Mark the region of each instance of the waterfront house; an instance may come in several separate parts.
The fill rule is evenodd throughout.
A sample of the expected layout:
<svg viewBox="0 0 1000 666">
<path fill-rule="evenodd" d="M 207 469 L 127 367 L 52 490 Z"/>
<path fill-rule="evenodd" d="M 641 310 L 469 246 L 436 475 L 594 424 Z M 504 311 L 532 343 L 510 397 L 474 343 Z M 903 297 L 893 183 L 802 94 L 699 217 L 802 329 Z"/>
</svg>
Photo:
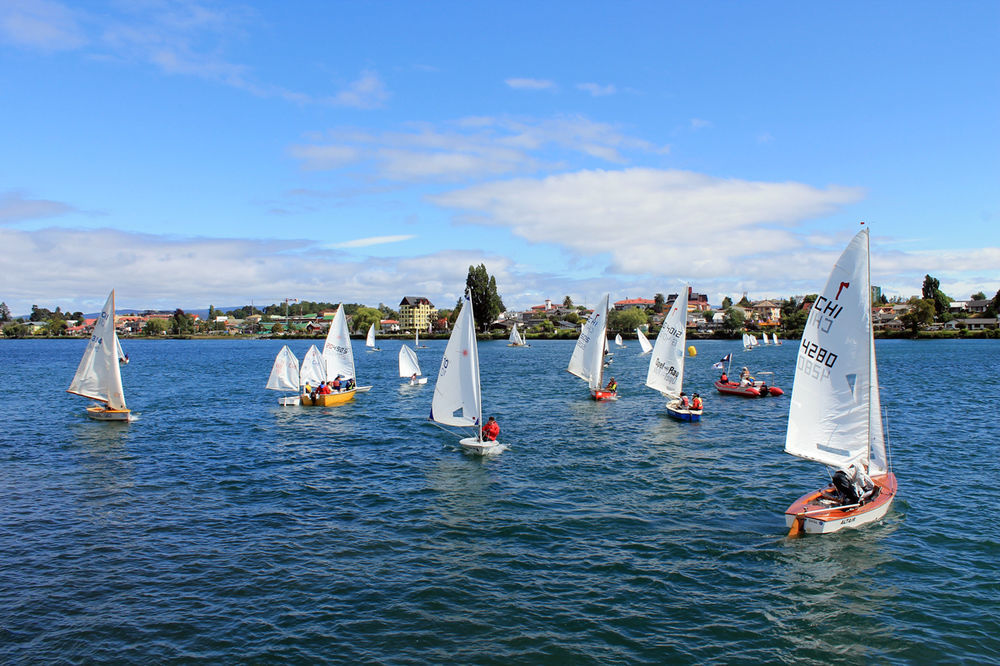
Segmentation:
<svg viewBox="0 0 1000 666">
<path fill-rule="evenodd" d="M 426 297 L 404 297 L 401 301 L 399 307 L 400 318 L 399 320 L 401 329 L 405 331 L 425 331 L 429 330 L 433 316 L 438 311 Z"/>
</svg>

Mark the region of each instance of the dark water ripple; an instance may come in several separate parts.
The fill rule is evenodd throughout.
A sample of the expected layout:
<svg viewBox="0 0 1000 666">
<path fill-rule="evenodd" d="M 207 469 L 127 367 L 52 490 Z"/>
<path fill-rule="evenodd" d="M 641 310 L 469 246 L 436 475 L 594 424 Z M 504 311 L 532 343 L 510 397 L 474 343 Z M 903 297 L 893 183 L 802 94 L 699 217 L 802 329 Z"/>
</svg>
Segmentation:
<svg viewBox="0 0 1000 666">
<path fill-rule="evenodd" d="M 664 416 L 662 398 L 642 386 L 646 361 L 633 346 L 616 354 L 612 370 L 623 389 L 618 404 L 590 403 L 582 382 L 564 371 L 573 343 L 551 342 L 516 351 L 499 342 L 481 344 L 485 409 L 499 418 L 509 450 L 486 461 L 461 454 L 454 437 L 425 422 L 434 385 L 401 387 L 394 368 L 398 343 L 387 341 L 378 355 L 356 348 L 360 378 L 376 388 L 340 409 L 284 409 L 262 387 L 279 344 L 265 341 L 141 341 L 126 342 L 133 362 L 123 370 L 130 405 L 141 417 L 129 426 L 93 423 L 81 415 L 85 401 L 63 393 L 84 346 L 78 341 L 5 341 L 0 344 L 0 490 L 4 508 L 0 528 L 0 659 L 6 663 L 117 661 L 474 663 L 991 662 L 1000 654 L 1000 530 L 992 517 L 998 475 L 996 401 L 1000 391 L 1000 344 L 993 341 L 879 342 L 880 371 L 901 495 L 882 525 L 823 538 L 785 540 L 782 511 L 794 498 L 823 480 L 823 470 L 782 453 L 788 398 L 748 401 L 718 396 L 711 390 L 712 364 L 737 344 L 706 341 L 688 365 L 688 387 L 705 395 L 709 414 L 701 424 L 676 424 Z M 776 371 L 779 386 L 789 387 L 796 345 L 737 353 L 738 364 Z M 419 355 L 425 371 L 434 375 L 444 344 L 433 340 Z"/>
</svg>

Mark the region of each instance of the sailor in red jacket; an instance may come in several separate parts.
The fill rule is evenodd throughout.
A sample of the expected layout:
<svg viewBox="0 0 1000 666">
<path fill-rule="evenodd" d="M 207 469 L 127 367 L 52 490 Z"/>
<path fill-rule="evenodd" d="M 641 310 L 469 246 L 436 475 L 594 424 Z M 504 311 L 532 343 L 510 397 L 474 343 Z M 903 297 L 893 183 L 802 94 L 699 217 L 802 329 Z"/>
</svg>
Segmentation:
<svg viewBox="0 0 1000 666">
<path fill-rule="evenodd" d="M 500 428 L 498 423 L 493 416 L 490 416 L 487 423 L 482 428 L 482 439 L 485 441 L 496 441 L 499 434 Z"/>
</svg>

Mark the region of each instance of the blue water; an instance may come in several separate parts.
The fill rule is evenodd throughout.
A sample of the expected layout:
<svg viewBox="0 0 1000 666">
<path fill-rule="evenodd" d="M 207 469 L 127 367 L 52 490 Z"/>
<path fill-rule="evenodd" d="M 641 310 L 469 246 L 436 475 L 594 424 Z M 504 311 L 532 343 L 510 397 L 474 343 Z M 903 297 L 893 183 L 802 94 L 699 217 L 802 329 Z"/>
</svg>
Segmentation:
<svg viewBox="0 0 1000 666">
<path fill-rule="evenodd" d="M 782 453 L 789 397 L 748 400 L 715 394 L 711 364 L 732 350 L 737 365 L 775 372 L 775 383 L 789 391 L 796 343 L 744 353 L 735 342 L 699 342 L 684 385 L 706 398 L 704 421 L 678 424 L 665 416 L 662 397 L 643 386 L 646 362 L 634 342 L 613 357 L 621 398 L 617 403 L 592 403 L 583 382 L 564 371 L 574 343 L 553 340 L 514 350 L 502 342 L 481 343 L 484 414 L 498 417 L 507 451 L 486 460 L 462 454 L 455 437 L 425 422 L 444 341 L 418 353 L 429 384 L 411 388 L 395 376 L 398 341 L 381 341 L 384 352 L 367 353 L 355 342 L 359 381 L 376 387 L 342 408 L 280 408 L 264 384 L 280 343 L 269 341 L 126 341 L 133 362 L 123 369 L 126 396 L 139 420 L 125 425 L 92 422 L 82 415 L 87 400 L 64 393 L 84 347 L 83 341 L 0 341 L 0 660 L 5 663 L 123 661 L 468 663 L 996 662 L 1000 657 L 1000 530 L 994 517 L 999 474 L 996 400 L 1000 392 L 1000 341 L 878 342 L 879 368 L 900 495 L 884 523 L 830 536 L 786 540 L 782 512 L 795 498 L 826 480 L 823 468 Z M 290 345 L 301 359 L 309 343 Z"/>
</svg>

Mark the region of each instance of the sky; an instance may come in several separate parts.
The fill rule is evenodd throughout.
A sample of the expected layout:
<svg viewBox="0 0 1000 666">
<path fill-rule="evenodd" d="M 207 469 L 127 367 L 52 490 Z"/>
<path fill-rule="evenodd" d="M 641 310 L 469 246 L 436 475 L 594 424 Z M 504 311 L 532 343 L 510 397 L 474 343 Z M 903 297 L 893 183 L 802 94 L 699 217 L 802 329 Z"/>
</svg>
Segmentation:
<svg viewBox="0 0 1000 666">
<path fill-rule="evenodd" d="M 97 311 L 115 287 L 118 309 L 227 307 L 297 300 L 397 305 L 404 296 L 422 296 L 450 308 L 463 290 L 469 266 L 485 263 L 509 309 L 570 297 L 578 304 L 673 293 L 685 282 L 711 300 L 778 298 L 817 292 L 862 220 L 872 229 L 872 279 L 889 297 L 918 295 L 926 273 L 953 299 L 1000 290 L 1000 2 L 776 2 L 277 2 L 0 0 L 0 298 L 17 315 L 39 307 Z"/>
</svg>

